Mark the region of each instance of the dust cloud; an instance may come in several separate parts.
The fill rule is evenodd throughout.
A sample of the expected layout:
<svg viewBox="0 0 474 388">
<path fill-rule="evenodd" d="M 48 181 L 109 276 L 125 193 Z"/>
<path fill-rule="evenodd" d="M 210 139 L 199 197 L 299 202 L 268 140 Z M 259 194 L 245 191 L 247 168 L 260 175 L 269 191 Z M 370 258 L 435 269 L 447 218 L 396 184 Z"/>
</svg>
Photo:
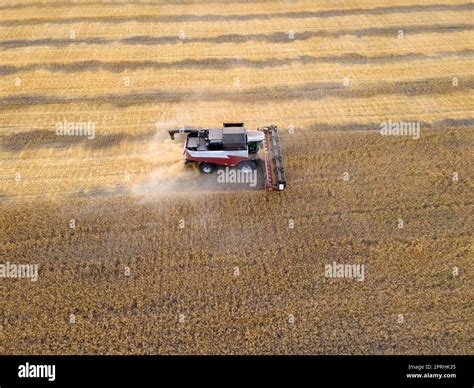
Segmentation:
<svg viewBox="0 0 474 388">
<path fill-rule="evenodd" d="M 186 192 L 193 188 L 192 181 L 197 172 L 190 166 L 184 165 L 183 146 L 183 139 L 178 135 L 174 141 L 169 138 L 168 130 L 178 128 L 181 124 L 174 120 L 172 121 L 157 121 L 155 124 L 156 132 L 145 149 L 145 151 L 141 156 L 143 160 L 156 166 L 148 176 L 146 180 L 142 181 L 134 186 L 131 191 L 133 195 L 147 197 L 161 194 L 181 192 Z"/>
</svg>

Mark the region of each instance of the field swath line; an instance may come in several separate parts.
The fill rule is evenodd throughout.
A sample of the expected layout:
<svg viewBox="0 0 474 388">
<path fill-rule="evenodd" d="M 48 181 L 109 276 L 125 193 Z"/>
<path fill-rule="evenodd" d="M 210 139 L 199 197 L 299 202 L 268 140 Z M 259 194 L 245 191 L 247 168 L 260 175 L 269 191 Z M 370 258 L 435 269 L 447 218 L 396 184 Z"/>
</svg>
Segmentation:
<svg viewBox="0 0 474 388">
<path fill-rule="evenodd" d="M 422 25 L 410 26 L 402 25 L 395 27 L 376 27 L 360 29 L 327 31 L 329 30 L 307 31 L 297 32 L 291 40 L 286 32 L 277 32 L 269 34 L 227 34 L 210 37 L 190 37 L 182 40 L 179 36 L 134 36 L 121 39 L 107 39 L 96 37 L 81 39 L 67 39 L 53 38 L 0 40 L 0 47 L 6 50 L 19 48 L 44 46 L 51 47 L 63 47 L 73 45 L 109 45 L 113 44 L 130 45 L 144 45 L 148 46 L 205 43 L 221 44 L 228 43 L 234 43 L 239 44 L 251 42 L 282 43 L 291 43 L 297 41 L 303 41 L 321 37 L 330 38 L 336 38 L 349 35 L 360 37 L 365 36 L 377 36 L 396 35 L 398 30 L 402 30 L 408 34 L 450 33 L 455 32 L 474 31 L 474 25 L 470 24 L 433 24 L 429 25 Z"/>
<path fill-rule="evenodd" d="M 108 62 L 95 60 L 91 60 L 68 63 L 42 63 L 19 66 L 4 65 L 0 67 L 0 77 L 25 72 L 44 70 L 42 71 L 71 73 L 97 71 L 101 70 L 113 73 L 118 73 L 128 70 L 136 70 L 151 69 L 155 70 L 172 69 L 217 69 L 221 70 L 241 67 L 254 68 L 281 67 L 296 64 L 310 65 L 319 63 L 356 65 L 375 64 L 420 60 L 431 61 L 448 57 L 470 57 L 474 56 L 474 50 L 465 50 L 450 52 L 438 52 L 430 55 L 413 53 L 394 55 L 366 56 L 355 53 L 317 57 L 309 54 L 291 58 L 278 58 L 258 59 L 232 58 L 184 59 L 178 61 L 166 62 L 149 60 L 145 61 L 112 61 Z"/>
<path fill-rule="evenodd" d="M 420 79 L 413 81 L 381 82 L 366 85 L 362 88 L 358 87 L 346 88 L 339 82 L 316 82 L 299 85 L 279 85 L 272 87 L 260 87 L 243 90 L 237 93 L 233 91 L 226 91 L 210 89 L 206 90 L 154 90 L 147 92 L 142 92 L 123 94 L 116 93 L 91 96 L 84 96 L 66 97 L 42 95 L 30 95 L 26 94 L 14 96 L 8 96 L 0 99 L 0 110 L 15 109 L 33 106 L 38 106 L 56 104 L 71 104 L 75 103 L 100 104 L 108 103 L 121 108 L 138 105 L 161 102 L 168 102 L 177 103 L 181 102 L 222 101 L 230 101 L 259 104 L 274 101 L 301 100 L 319 100 L 327 97 L 348 98 L 367 98 L 385 95 L 404 95 L 408 96 L 427 95 L 441 95 L 473 90 L 474 84 L 474 77 L 463 79 L 460 85 L 454 90 L 452 84 L 452 80 L 445 77 Z"/>
<path fill-rule="evenodd" d="M 430 12 L 441 11 L 445 12 L 454 11 L 470 11 L 474 10 L 474 3 L 464 3 L 462 4 L 434 4 L 380 7 L 370 8 L 348 9 L 339 9 L 311 11 L 272 13 L 225 14 L 217 14 L 195 15 L 191 14 L 183 15 L 147 15 L 107 17 L 97 16 L 79 16 L 63 18 L 33 18 L 1 20 L 0 26 L 5 27 L 35 25 L 47 23 L 54 24 L 95 23 L 124 23 L 128 22 L 145 23 L 179 23 L 233 21 L 260 20 L 269 21 L 275 19 L 297 19 L 320 18 L 327 18 L 347 16 L 382 15 L 401 13 L 407 13 Z"/>
</svg>

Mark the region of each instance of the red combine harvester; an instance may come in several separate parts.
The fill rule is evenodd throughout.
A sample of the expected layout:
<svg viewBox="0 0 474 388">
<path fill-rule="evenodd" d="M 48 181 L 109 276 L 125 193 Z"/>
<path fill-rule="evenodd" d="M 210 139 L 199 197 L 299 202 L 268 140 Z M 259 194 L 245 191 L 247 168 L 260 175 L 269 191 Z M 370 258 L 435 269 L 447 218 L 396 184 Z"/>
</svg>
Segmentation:
<svg viewBox="0 0 474 388">
<path fill-rule="evenodd" d="M 286 187 L 286 183 L 278 135 L 276 126 L 262 127 L 255 131 L 246 130 L 243 123 L 224 123 L 223 128 L 211 129 L 180 129 L 167 131 L 173 141 L 175 133 L 187 133 L 184 149 L 185 163 L 197 163 L 201 172 L 205 174 L 213 173 L 218 166 L 235 167 L 243 172 L 251 172 L 257 168 L 257 163 L 260 159 L 258 155 L 262 145 L 264 152 L 265 189 L 270 190 L 282 191 Z"/>
</svg>

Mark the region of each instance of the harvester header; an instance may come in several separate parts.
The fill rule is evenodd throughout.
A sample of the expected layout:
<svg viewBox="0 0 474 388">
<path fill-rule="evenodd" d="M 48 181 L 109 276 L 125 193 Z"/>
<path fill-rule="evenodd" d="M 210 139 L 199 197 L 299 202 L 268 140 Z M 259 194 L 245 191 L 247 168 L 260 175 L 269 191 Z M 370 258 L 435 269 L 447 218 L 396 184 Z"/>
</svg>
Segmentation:
<svg viewBox="0 0 474 388">
<path fill-rule="evenodd" d="M 280 142 L 276 126 L 270 126 L 268 127 L 263 127 L 258 129 L 264 133 L 263 143 L 265 154 L 265 173 L 266 181 L 265 188 L 269 190 L 275 190 L 282 191 L 286 186 L 286 180 L 280 146 Z"/>
</svg>

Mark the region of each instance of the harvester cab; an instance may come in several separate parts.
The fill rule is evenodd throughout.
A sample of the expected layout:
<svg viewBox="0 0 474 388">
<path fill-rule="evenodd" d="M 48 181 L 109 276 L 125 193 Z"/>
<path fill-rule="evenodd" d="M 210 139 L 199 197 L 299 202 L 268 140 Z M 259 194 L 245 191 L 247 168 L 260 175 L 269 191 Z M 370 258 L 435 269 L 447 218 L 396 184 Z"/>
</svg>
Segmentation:
<svg viewBox="0 0 474 388">
<path fill-rule="evenodd" d="M 260 151 L 263 147 L 264 159 L 265 189 L 281 191 L 286 187 L 286 183 L 278 135 L 276 126 L 262 127 L 255 131 L 247 130 L 242 123 L 224 123 L 223 128 L 209 129 L 184 129 L 170 130 L 169 135 L 173 141 L 176 133 L 187 133 L 184 149 L 185 163 L 196 163 L 202 173 L 207 174 L 213 173 L 218 166 L 235 167 L 243 172 L 250 172 L 256 169 L 259 158 Z"/>
</svg>

